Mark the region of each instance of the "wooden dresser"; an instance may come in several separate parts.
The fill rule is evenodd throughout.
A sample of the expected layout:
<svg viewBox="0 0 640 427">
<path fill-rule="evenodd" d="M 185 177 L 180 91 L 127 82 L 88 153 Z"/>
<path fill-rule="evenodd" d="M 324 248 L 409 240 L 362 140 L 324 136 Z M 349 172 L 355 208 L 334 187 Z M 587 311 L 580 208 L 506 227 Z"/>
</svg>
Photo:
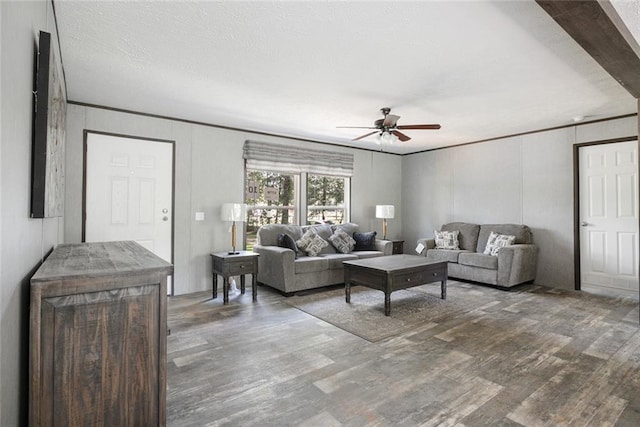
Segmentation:
<svg viewBox="0 0 640 427">
<path fill-rule="evenodd" d="M 166 296 L 167 277 L 173 270 L 172 266 L 134 241 L 97 243 L 63 244 L 56 248 L 31 279 L 30 324 L 30 370 L 29 421 L 31 426 L 154 426 L 166 424 Z"/>
</svg>

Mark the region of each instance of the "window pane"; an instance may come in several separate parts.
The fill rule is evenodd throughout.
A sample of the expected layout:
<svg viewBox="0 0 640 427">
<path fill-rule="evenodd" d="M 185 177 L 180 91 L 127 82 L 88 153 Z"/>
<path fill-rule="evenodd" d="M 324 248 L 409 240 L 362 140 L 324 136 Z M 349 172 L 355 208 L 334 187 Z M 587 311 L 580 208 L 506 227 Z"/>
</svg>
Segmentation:
<svg viewBox="0 0 640 427">
<path fill-rule="evenodd" d="M 295 207 L 296 182 L 295 175 L 263 171 L 254 171 L 248 170 L 246 179 L 247 185 L 245 200 L 248 205 L 246 228 L 246 250 L 252 250 L 258 228 L 263 225 L 276 223 L 283 224 L 294 224 L 296 216 Z"/>
<path fill-rule="evenodd" d="M 332 224 L 339 224 L 345 222 L 345 183 L 346 179 L 342 177 L 315 175 L 309 174 L 307 177 L 307 224 L 327 223 Z"/>
</svg>

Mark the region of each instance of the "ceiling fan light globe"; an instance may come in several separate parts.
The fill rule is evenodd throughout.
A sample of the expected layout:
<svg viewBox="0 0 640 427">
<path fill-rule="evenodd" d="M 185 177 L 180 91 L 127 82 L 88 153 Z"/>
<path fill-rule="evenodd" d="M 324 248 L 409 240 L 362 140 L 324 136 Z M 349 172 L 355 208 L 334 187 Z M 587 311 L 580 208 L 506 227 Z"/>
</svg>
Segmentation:
<svg viewBox="0 0 640 427">
<path fill-rule="evenodd" d="M 398 140 L 397 136 L 386 130 L 379 133 L 376 139 L 378 144 L 389 144 L 389 145 L 393 144 Z"/>
</svg>

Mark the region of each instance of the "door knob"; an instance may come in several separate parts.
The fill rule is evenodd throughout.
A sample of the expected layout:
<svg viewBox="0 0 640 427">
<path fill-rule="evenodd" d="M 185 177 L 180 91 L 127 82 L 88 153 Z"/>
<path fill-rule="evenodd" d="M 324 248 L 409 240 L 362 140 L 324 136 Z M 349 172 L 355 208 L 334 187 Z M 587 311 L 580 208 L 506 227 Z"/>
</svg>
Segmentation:
<svg viewBox="0 0 640 427">
<path fill-rule="evenodd" d="M 168 216 L 163 216 L 162 220 L 164 221 L 168 221 Z"/>
<path fill-rule="evenodd" d="M 581 224 L 581 226 L 585 227 L 590 225 L 589 224 L 589 223 L 585 221 L 584 220 Z"/>
</svg>

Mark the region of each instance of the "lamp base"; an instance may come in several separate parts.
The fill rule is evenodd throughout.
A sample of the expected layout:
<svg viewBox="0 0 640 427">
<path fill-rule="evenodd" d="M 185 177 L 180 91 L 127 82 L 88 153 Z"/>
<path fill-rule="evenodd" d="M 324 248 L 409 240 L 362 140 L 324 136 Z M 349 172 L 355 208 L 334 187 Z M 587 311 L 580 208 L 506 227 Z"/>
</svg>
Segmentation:
<svg viewBox="0 0 640 427">
<path fill-rule="evenodd" d="M 236 255 L 240 254 L 240 252 L 234 251 L 230 251 L 229 250 L 228 255 Z"/>
</svg>

